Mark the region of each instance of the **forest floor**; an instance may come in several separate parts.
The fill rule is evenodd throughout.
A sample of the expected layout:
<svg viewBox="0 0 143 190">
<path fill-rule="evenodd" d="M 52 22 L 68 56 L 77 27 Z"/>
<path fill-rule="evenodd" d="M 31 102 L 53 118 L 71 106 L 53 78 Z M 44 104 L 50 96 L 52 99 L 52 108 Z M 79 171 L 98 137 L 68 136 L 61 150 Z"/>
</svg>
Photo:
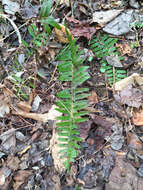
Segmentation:
<svg viewBox="0 0 143 190">
<path fill-rule="evenodd" d="M 85 190 L 89 189 L 94 190 L 143 190 L 143 0 L 129 0 L 45 0 L 41 1 L 33 0 L 2 0 L 0 3 L 0 190 Z M 88 113 L 86 122 L 83 115 L 79 120 L 84 122 L 77 123 L 79 133 L 78 134 L 81 140 L 77 152 L 78 153 L 70 164 L 70 173 L 64 165 L 64 158 L 60 158 L 60 150 L 58 136 L 58 117 L 62 114 L 57 110 L 59 97 L 56 95 L 62 90 L 66 90 L 73 81 L 65 80 L 60 79 L 60 65 L 64 63 L 67 70 L 69 57 L 74 65 L 74 59 L 77 60 L 73 52 L 78 45 L 79 47 L 77 51 L 81 51 L 79 59 L 83 59 L 83 66 L 88 66 L 83 72 L 88 74 L 87 80 L 80 83 L 80 79 L 73 79 L 79 82 L 82 88 L 88 88 L 89 95 L 86 97 L 88 105 L 85 109 Z M 71 51 L 69 49 L 70 45 L 76 38 L 76 44 Z M 69 110 L 71 117 L 72 113 L 69 106 Z M 86 76 L 81 71 L 80 75 Z"/>
</svg>

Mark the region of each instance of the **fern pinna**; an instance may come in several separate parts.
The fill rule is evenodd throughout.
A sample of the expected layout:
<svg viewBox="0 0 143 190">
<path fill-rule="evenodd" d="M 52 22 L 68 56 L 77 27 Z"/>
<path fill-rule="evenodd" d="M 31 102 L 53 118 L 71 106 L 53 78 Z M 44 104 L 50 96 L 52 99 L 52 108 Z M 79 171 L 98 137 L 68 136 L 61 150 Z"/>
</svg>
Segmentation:
<svg viewBox="0 0 143 190">
<path fill-rule="evenodd" d="M 77 123 L 83 122 L 87 120 L 88 119 L 82 116 L 84 116 L 88 114 L 88 112 L 83 110 L 88 106 L 88 104 L 86 99 L 89 95 L 88 92 L 88 88 L 80 88 L 81 84 L 86 81 L 89 77 L 89 75 L 87 71 L 88 67 L 89 66 L 83 66 L 83 61 L 80 57 L 81 53 L 82 52 L 78 51 L 78 46 L 75 44 L 76 40 L 71 38 L 71 36 L 67 34 L 69 40 L 69 44 L 65 51 L 63 52 L 59 58 L 62 62 L 62 63 L 58 65 L 58 70 L 60 74 L 59 80 L 63 82 L 68 82 L 69 84 L 69 88 L 61 91 L 57 94 L 58 99 L 57 104 L 58 108 L 56 109 L 63 114 L 63 115 L 57 118 L 57 119 L 61 121 L 57 123 L 59 139 L 60 143 L 59 145 L 61 148 L 60 155 L 61 153 L 61 158 L 65 158 L 65 166 L 68 170 L 69 172 L 71 162 L 74 162 L 75 157 L 77 157 L 78 153 L 78 151 L 80 148 L 79 142 L 81 141 L 81 137 L 80 139 L 79 134 Z"/>
<path fill-rule="evenodd" d="M 101 64 L 101 68 L 100 70 L 101 72 L 106 74 L 110 84 L 112 85 L 113 83 L 118 81 L 126 77 L 126 71 L 120 68 L 114 67 L 108 64 L 108 63 L 105 59 L 106 56 L 112 56 L 110 55 L 117 56 L 115 55 L 119 56 L 120 60 L 122 61 L 124 58 L 119 55 L 121 54 L 117 51 L 117 47 L 115 45 L 118 40 L 119 39 L 115 38 L 109 37 L 109 35 L 105 34 L 104 35 L 100 34 L 99 37 L 94 36 L 90 43 L 90 46 L 92 50 L 95 54 L 95 56 L 101 60 L 100 62 Z"/>
</svg>

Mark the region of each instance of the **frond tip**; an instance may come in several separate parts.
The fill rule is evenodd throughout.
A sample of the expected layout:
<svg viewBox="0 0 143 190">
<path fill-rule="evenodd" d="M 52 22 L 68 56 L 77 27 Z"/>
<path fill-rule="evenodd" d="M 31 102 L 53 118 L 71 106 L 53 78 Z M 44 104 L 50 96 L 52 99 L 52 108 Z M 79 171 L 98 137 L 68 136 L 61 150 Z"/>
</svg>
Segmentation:
<svg viewBox="0 0 143 190">
<path fill-rule="evenodd" d="M 89 95 L 88 93 L 89 89 L 87 88 L 80 88 L 81 84 L 86 81 L 89 77 L 88 70 L 87 72 L 88 67 L 82 65 L 83 61 L 80 57 L 81 53 L 78 49 L 78 47 L 75 43 L 77 42 L 71 38 L 69 34 L 67 34 L 69 42 L 69 44 L 67 48 L 66 49 L 66 53 L 64 52 L 63 56 L 61 55 L 58 57 L 61 59 L 59 59 L 62 63 L 58 65 L 58 70 L 60 74 L 59 80 L 63 82 L 68 82 L 70 86 L 70 88 L 60 91 L 57 95 L 58 99 L 57 104 L 58 108 L 56 109 L 63 114 L 59 117 L 57 119 L 61 121 L 57 123 L 58 130 L 59 140 L 61 143 L 59 145 L 61 148 L 60 155 L 61 153 L 61 158 L 66 158 L 65 165 L 65 166 L 69 172 L 70 170 L 70 166 L 71 162 L 74 162 L 75 157 L 77 157 L 80 147 L 79 142 L 81 142 L 81 138 L 79 137 L 78 124 L 78 123 L 83 122 L 87 120 L 88 119 L 83 116 L 88 115 L 88 111 L 84 111 L 84 108 L 88 107 L 88 103 L 86 99 Z"/>
</svg>

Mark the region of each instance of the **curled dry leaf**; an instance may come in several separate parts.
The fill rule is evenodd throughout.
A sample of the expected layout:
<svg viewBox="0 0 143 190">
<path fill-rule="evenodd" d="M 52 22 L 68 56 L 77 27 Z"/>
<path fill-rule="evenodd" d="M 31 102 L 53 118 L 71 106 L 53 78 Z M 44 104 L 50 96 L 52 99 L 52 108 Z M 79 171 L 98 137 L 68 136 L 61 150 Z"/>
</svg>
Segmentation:
<svg viewBox="0 0 143 190">
<path fill-rule="evenodd" d="M 133 112 L 132 123 L 133 121 L 134 125 L 138 126 L 142 126 L 143 124 L 143 108 L 142 110 L 136 111 Z"/>
<path fill-rule="evenodd" d="M 130 132 L 128 132 L 127 141 L 128 145 L 134 149 L 137 150 L 141 150 L 142 148 L 142 144 L 138 137 L 137 136 L 137 135 Z"/>
<path fill-rule="evenodd" d="M 61 29 L 57 29 L 57 28 L 54 29 L 55 33 L 55 35 L 58 41 L 62 43 L 69 43 L 66 33 L 66 27 L 64 25 L 60 24 Z M 72 34 L 68 28 L 67 29 L 68 32 L 72 37 L 73 38 Z"/>
<path fill-rule="evenodd" d="M 121 54 L 121 55 L 125 55 L 126 54 L 130 55 L 132 50 L 130 46 L 128 44 L 124 43 L 122 44 L 116 44 L 116 46 Z"/>
<path fill-rule="evenodd" d="M 133 84 L 137 83 L 139 85 L 143 85 L 143 76 L 142 78 L 139 74 L 135 73 L 130 76 L 123 79 L 118 82 L 115 83 L 114 87 L 115 91 L 120 91 L 127 87 L 129 84 Z"/>
</svg>

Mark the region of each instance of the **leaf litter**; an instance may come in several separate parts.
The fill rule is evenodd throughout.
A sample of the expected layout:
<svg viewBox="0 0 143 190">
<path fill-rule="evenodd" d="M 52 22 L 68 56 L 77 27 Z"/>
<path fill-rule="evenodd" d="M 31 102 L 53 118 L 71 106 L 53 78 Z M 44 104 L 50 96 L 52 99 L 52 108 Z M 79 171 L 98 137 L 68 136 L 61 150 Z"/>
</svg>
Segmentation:
<svg viewBox="0 0 143 190">
<path fill-rule="evenodd" d="M 141 190 L 142 186 L 143 168 L 142 164 L 143 160 L 142 146 L 142 127 L 143 123 L 142 104 L 143 97 L 142 90 L 143 81 L 142 74 L 142 63 L 138 60 L 142 60 L 141 30 L 137 26 L 133 29 L 130 25 L 134 18 L 142 20 L 140 9 L 142 2 L 137 2 L 130 1 L 124 4 L 120 1 L 98 1 L 96 2 L 79 0 L 81 1 L 61 1 L 58 5 L 56 1 L 52 1 L 52 6 L 51 13 L 55 8 L 55 14 L 51 15 L 60 23 L 61 29 L 55 29 L 50 38 L 49 46 L 46 46 L 45 39 L 38 36 L 42 29 L 42 25 L 39 21 L 39 11 L 41 4 L 36 1 L 18 3 L 20 1 L 2 1 L 3 5 L 2 13 L 0 13 L 3 23 L 0 23 L 2 37 L 0 37 L 0 61 L 2 65 L 0 72 L 2 72 L 0 103 L 0 122 L 1 126 L 0 133 L 0 156 L 1 160 L 0 179 L 0 189 L 5 190 L 31 189 L 68 190 L 85 189 L 115 190 L 113 189 L 128 190 L 133 186 L 135 190 Z M 58 80 L 58 73 L 55 67 L 61 63 L 56 60 L 56 57 L 60 51 L 68 42 L 64 22 L 65 22 L 69 32 L 76 38 L 81 50 L 85 50 L 82 56 L 89 67 L 88 72 L 92 78 L 84 85 L 90 89 L 91 94 L 88 98 L 89 106 L 86 110 L 90 111 L 89 120 L 78 125 L 80 136 L 82 139 L 79 155 L 71 167 L 71 173 L 68 175 L 65 170 L 63 162 L 59 155 L 59 146 L 56 123 L 57 121 L 56 117 L 60 115 L 56 108 L 56 94 L 59 89 L 65 89 L 69 83 L 60 83 Z M 100 68 L 99 61 L 89 47 L 89 42 L 92 38 L 94 34 L 98 36 L 99 33 L 105 31 L 110 34 L 113 38 L 119 36 L 120 42 L 115 44 L 121 55 L 125 57 L 121 62 L 119 56 L 106 56 L 104 60 L 108 62 L 108 65 L 121 68 L 122 66 L 128 69 L 128 77 L 114 83 L 112 89 L 107 81 L 105 75 L 100 72 Z M 27 28 L 33 22 L 38 29 L 37 34 L 40 46 L 34 46 Z M 15 82 L 24 80 L 25 89 L 22 82 L 16 86 L 9 78 L 15 74 Z M 25 46 L 21 45 L 21 37 L 26 41 Z M 41 69 L 44 73 L 43 77 L 37 74 Z M 22 90 L 20 94 L 16 92 L 17 87 Z M 27 99 L 21 96 L 27 94 Z M 138 44 L 138 48 L 132 45 Z M 134 36 L 131 40 L 129 35 Z"/>
</svg>

